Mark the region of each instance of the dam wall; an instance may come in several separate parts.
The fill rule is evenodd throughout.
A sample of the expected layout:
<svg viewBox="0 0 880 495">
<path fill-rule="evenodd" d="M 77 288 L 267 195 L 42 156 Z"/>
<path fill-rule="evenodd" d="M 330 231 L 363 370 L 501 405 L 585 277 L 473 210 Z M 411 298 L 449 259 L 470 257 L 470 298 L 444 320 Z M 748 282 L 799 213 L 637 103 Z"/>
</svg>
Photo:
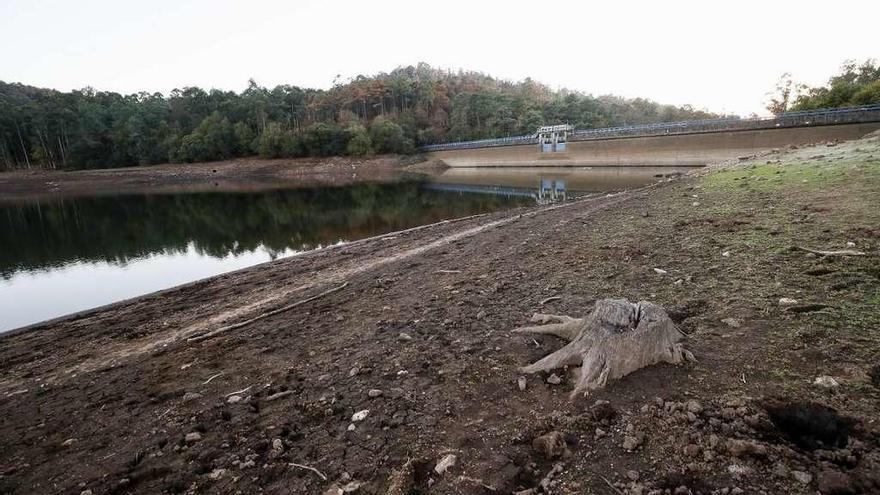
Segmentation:
<svg viewBox="0 0 880 495">
<path fill-rule="evenodd" d="M 772 149 L 828 141 L 842 141 L 856 139 L 880 128 L 880 122 L 868 122 L 830 125 L 768 129 L 758 129 L 631 137 L 617 137 L 567 142 L 566 152 L 541 153 L 537 144 L 520 144 L 480 148 L 431 151 L 426 153 L 427 159 L 438 160 L 451 167 L 570 167 L 593 166 L 702 166 L 712 162 L 721 161 Z"/>
</svg>

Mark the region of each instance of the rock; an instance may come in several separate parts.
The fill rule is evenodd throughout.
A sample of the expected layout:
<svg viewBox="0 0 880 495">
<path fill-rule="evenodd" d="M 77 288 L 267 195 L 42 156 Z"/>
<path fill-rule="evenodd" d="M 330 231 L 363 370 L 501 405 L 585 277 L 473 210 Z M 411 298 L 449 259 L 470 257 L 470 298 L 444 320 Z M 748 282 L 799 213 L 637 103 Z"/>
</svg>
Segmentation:
<svg viewBox="0 0 880 495">
<path fill-rule="evenodd" d="M 438 461 L 434 468 L 434 470 L 437 474 L 442 476 L 447 470 L 455 465 L 457 461 L 457 456 L 453 454 L 447 454 Z"/>
<path fill-rule="evenodd" d="M 607 432 L 604 430 L 600 428 L 596 428 L 595 431 L 595 438 L 601 438 L 607 435 Z"/>
<path fill-rule="evenodd" d="M 558 431 L 553 431 L 535 438 L 532 442 L 533 449 L 543 455 L 544 458 L 551 460 L 564 457 L 568 457 L 569 453 L 564 434 Z"/>
<path fill-rule="evenodd" d="M 360 371 L 361 370 L 357 367 L 352 367 L 354 368 L 351 368 L 348 374 L 349 377 L 353 377 L 357 375 Z"/>
<path fill-rule="evenodd" d="M 328 373 L 326 373 L 318 376 L 317 379 L 319 381 L 326 381 L 330 379 L 331 377 L 332 376 Z"/>
<path fill-rule="evenodd" d="M 776 462 L 771 470 L 772 474 L 780 478 L 787 478 L 790 474 L 789 470 L 785 464 L 781 462 Z"/>
<path fill-rule="evenodd" d="M 383 391 L 379 389 L 370 389 L 368 392 L 368 397 L 372 398 L 376 398 L 381 396 L 383 395 Z"/>
<path fill-rule="evenodd" d="M 701 203 L 697 201 L 696 201 L 692 203 L 692 206 L 695 207 L 699 207 Z"/>
<path fill-rule="evenodd" d="M 856 247 L 856 243 L 852 242 L 853 241 L 848 241 L 846 244 L 847 247 L 851 248 Z"/>
<path fill-rule="evenodd" d="M 686 404 L 687 411 L 696 414 L 700 414 L 704 409 L 702 405 L 699 401 L 695 400 L 689 400 Z"/>
<path fill-rule="evenodd" d="M 203 396 L 202 394 L 194 392 L 188 392 L 186 393 L 185 393 L 182 399 L 184 403 L 193 401 L 202 398 Z"/>
<path fill-rule="evenodd" d="M 636 481 L 638 480 L 640 475 L 638 471 L 634 470 L 628 470 L 626 473 L 626 477 L 632 481 Z"/>
<path fill-rule="evenodd" d="M 733 328 L 738 328 L 741 326 L 741 322 L 738 320 L 734 318 L 726 318 L 721 320 L 721 322 Z"/>
<path fill-rule="evenodd" d="M 817 377 L 812 384 L 828 389 L 835 388 L 839 386 L 839 384 L 833 377 L 826 375 Z"/>
<path fill-rule="evenodd" d="M 624 440 L 622 445 L 624 449 L 628 451 L 632 451 L 636 449 L 643 444 L 644 440 L 644 434 L 637 434 L 635 435 L 629 435 L 625 436 Z"/>
<path fill-rule="evenodd" d="M 779 305 L 784 306 L 789 306 L 798 304 L 799 301 L 795 299 L 786 297 L 784 297 L 779 299 Z"/>
<path fill-rule="evenodd" d="M 241 402 L 242 398 L 242 396 L 238 395 L 232 395 L 227 398 L 226 402 L 229 404 L 235 404 Z"/>
<path fill-rule="evenodd" d="M 794 479 L 800 483 L 806 485 L 812 482 L 813 476 L 809 473 L 801 471 L 791 471 L 791 474 Z"/>
<path fill-rule="evenodd" d="M 696 457 L 700 454 L 701 450 L 700 445 L 693 444 L 689 444 L 684 448 L 684 452 L 685 456 L 690 457 Z"/>
<path fill-rule="evenodd" d="M 855 493 L 851 478 L 847 474 L 829 469 L 825 469 L 817 474 L 817 487 L 820 492 L 825 495 L 847 495 Z"/>
<path fill-rule="evenodd" d="M 76 439 L 74 438 L 71 438 L 67 439 L 63 442 L 61 444 L 62 447 L 69 447 L 73 445 L 76 441 Z"/>
<path fill-rule="evenodd" d="M 211 471 L 208 475 L 210 479 L 215 480 L 220 479 L 226 473 L 226 469 L 219 468 Z"/>
<path fill-rule="evenodd" d="M 397 340 L 400 341 L 411 341 L 413 338 L 409 334 L 402 332 L 398 335 Z"/>
<path fill-rule="evenodd" d="M 347 430 L 348 431 L 355 431 L 356 427 L 356 425 L 352 423 L 348 425 Z"/>
<path fill-rule="evenodd" d="M 198 432 L 190 432 L 185 435 L 185 442 L 188 443 L 194 443 L 199 441 L 202 439 L 202 435 Z"/>
<path fill-rule="evenodd" d="M 80 495 L 93 495 L 93 494 L 92 490 L 85 490 L 81 492 Z"/>
<path fill-rule="evenodd" d="M 731 253 L 729 252 L 731 251 L 725 251 L 720 255 L 723 257 L 729 257 Z"/>
<path fill-rule="evenodd" d="M 526 377 L 522 376 L 519 376 L 517 380 L 517 384 L 520 391 L 526 391 L 527 381 Z"/>
<path fill-rule="evenodd" d="M 559 376 L 554 373 L 553 373 L 546 379 L 547 383 L 554 385 L 556 385 L 560 384 L 562 380 Z"/>
<path fill-rule="evenodd" d="M 737 477 L 750 474 L 753 470 L 750 467 L 737 464 L 730 464 L 727 469 L 728 473 L 735 477 Z"/>
<path fill-rule="evenodd" d="M 360 487 L 362 483 L 358 481 L 351 481 L 340 487 L 343 494 L 356 492 Z"/>
<path fill-rule="evenodd" d="M 272 450 L 276 452 L 280 452 L 283 451 L 283 441 L 279 438 L 275 438 L 272 443 Z"/>
<path fill-rule="evenodd" d="M 369 413 L 369 409 L 365 409 L 357 412 L 352 415 L 351 420 L 353 422 L 359 422 L 363 420 L 367 417 Z"/>
<path fill-rule="evenodd" d="M 766 456 L 767 450 L 765 446 L 748 440 L 728 439 L 726 446 L 729 454 L 734 457 L 738 457 L 755 456 L 759 457 Z"/>
<path fill-rule="evenodd" d="M 665 270 L 658 268 L 653 268 L 654 272 L 661 275 L 666 275 L 668 272 Z"/>
</svg>

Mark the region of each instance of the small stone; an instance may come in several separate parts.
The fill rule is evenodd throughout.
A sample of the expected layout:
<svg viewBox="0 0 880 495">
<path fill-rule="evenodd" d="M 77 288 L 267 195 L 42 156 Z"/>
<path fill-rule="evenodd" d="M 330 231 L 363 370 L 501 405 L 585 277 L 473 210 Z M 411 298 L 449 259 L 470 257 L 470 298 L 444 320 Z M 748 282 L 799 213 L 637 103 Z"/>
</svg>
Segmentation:
<svg viewBox="0 0 880 495">
<path fill-rule="evenodd" d="M 349 377 L 353 377 L 357 375 L 359 373 L 360 369 L 358 367 L 354 367 L 352 368 L 351 368 L 348 375 Z"/>
<path fill-rule="evenodd" d="M 93 495 L 93 494 L 92 490 L 88 489 L 90 490 L 85 490 L 80 493 L 80 495 Z"/>
<path fill-rule="evenodd" d="M 279 438 L 275 438 L 272 443 L 272 450 L 278 452 L 283 451 L 283 441 Z"/>
<path fill-rule="evenodd" d="M 209 473 L 209 478 L 213 480 L 216 480 L 220 478 L 226 473 L 226 469 L 218 468 L 219 469 L 215 469 Z"/>
<path fill-rule="evenodd" d="M 688 444 L 684 450 L 684 454 L 688 457 L 696 457 L 700 454 L 701 450 L 700 446 L 695 444 Z"/>
<path fill-rule="evenodd" d="M 839 383 L 832 377 L 827 375 L 823 375 L 816 378 L 813 383 L 814 385 L 829 389 L 838 387 Z"/>
<path fill-rule="evenodd" d="M 517 384 L 520 391 L 526 391 L 527 381 L 526 377 L 522 376 L 519 376 L 517 380 Z"/>
<path fill-rule="evenodd" d="M 372 398 L 376 398 L 381 396 L 383 395 L 383 391 L 379 389 L 370 389 L 368 392 L 368 397 Z"/>
<path fill-rule="evenodd" d="M 397 336 L 398 341 L 411 341 L 413 338 L 409 334 L 402 332 Z"/>
<path fill-rule="evenodd" d="M 741 322 L 738 320 L 734 318 L 726 318 L 721 320 L 721 322 L 733 328 L 738 328 L 741 326 Z"/>
<path fill-rule="evenodd" d="M 188 443 L 194 443 L 199 441 L 202 439 L 202 435 L 198 432 L 190 432 L 185 435 L 185 442 Z"/>
<path fill-rule="evenodd" d="M 457 461 L 457 456 L 453 454 L 447 454 L 438 461 L 434 468 L 434 470 L 437 474 L 442 476 L 447 470 L 455 465 Z"/>
<path fill-rule="evenodd" d="M 699 401 L 695 400 L 689 400 L 686 404 L 687 411 L 696 414 L 700 414 L 704 409 L 702 405 Z"/>
<path fill-rule="evenodd" d="M 784 297 L 779 299 L 779 305 L 784 306 L 789 306 L 798 304 L 798 300 L 797 300 L 793 298 Z"/>
<path fill-rule="evenodd" d="M 829 469 L 825 469 L 818 473 L 816 481 L 818 490 L 824 494 L 842 495 L 855 493 L 850 476 L 844 473 Z"/>
<path fill-rule="evenodd" d="M 328 373 L 326 373 L 318 376 L 317 379 L 319 381 L 326 381 L 330 379 L 331 377 L 332 376 Z"/>
<path fill-rule="evenodd" d="M 628 451 L 632 451 L 636 449 L 641 446 L 644 441 L 644 435 L 640 434 L 636 435 L 629 435 L 625 436 L 624 440 L 622 445 L 624 449 Z"/>
<path fill-rule="evenodd" d="M 727 469 L 728 473 L 736 477 L 737 477 L 749 474 L 753 471 L 750 467 L 736 464 L 730 464 Z"/>
<path fill-rule="evenodd" d="M 357 426 L 353 423 L 352 423 L 348 425 L 347 430 L 348 431 L 355 431 L 356 427 Z"/>
<path fill-rule="evenodd" d="M 63 447 L 69 447 L 73 445 L 76 441 L 76 439 L 74 438 L 70 438 L 61 443 L 62 448 Z"/>
<path fill-rule="evenodd" d="M 202 398 L 203 396 L 202 394 L 194 392 L 187 392 L 182 399 L 184 403 L 189 402 Z"/>
<path fill-rule="evenodd" d="M 640 475 L 638 471 L 634 470 L 628 470 L 626 473 L 627 478 L 631 480 L 632 481 L 636 481 L 638 480 Z"/>
<path fill-rule="evenodd" d="M 362 483 L 358 481 L 351 481 L 341 487 L 342 492 L 343 494 L 356 492 L 360 487 Z"/>
<path fill-rule="evenodd" d="M 238 395 L 232 395 L 228 397 L 226 402 L 229 404 L 235 404 L 241 401 L 242 400 L 242 396 Z"/>
<path fill-rule="evenodd" d="M 370 411 L 367 409 L 356 412 L 352 415 L 351 420 L 353 422 L 359 422 L 365 419 L 368 415 Z"/>
<path fill-rule="evenodd" d="M 856 247 L 856 243 L 852 242 L 853 241 L 848 241 L 846 244 L 846 246 L 851 248 Z"/>
<path fill-rule="evenodd" d="M 596 428 L 595 431 L 595 437 L 598 438 L 596 439 L 601 438 L 607 435 L 607 432 L 604 430 L 600 428 Z"/>
<path fill-rule="evenodd" d="M 791 474 L 794 479 L 800 483 L 806 485 L 812 482 L 813 476 L 809 473 L 801 471 L 791 471 Z"/>
<path fill-rule="evenodd" d="M 658 268 L 653 268 L 654 272 L 661 275 L 666 275 L 668 272 L 665 270 Z"/>
<path fill-rule="evenodd" d="M 786 465 L 782 462 L 778 462 L 774 464 L 772 470 L 772 474 L 780 478 L 786 478 L 789 474 L 789 470 Z M 793 471 L 791 474 L 794 475 Z M 798 478 L 795 476 L 796 480 Z"/>
<path fill-rule="evenodd" d="M 692 203 L 693 208 L 694 207 L 698 207 L 700 206 L 700 202 L 696 201 Z"/>
<path fill-rule="evenodd" d="M 731 251 L 725 251 L 721 254 L 723 258 L 724 257 L 729 257 L 731 253 L 729 252 Z"/>
<path fill-rule="evenodd" d="M 548 433 L 535 438 L 532 442 L 533 449 L 542 454 L 546 459 L 551 460 L 563 457 L 568 457 L 569 451 L 566 443 L 564 434 L 558 431 L 552 431 Z"/>
</svg>

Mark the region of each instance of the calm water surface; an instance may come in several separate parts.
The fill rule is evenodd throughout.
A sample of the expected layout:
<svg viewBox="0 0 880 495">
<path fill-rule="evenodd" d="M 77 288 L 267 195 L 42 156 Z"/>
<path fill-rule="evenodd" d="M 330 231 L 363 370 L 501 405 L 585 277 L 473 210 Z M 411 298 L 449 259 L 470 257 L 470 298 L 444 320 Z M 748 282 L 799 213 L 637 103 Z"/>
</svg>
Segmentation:
<svg viewBox="0 0 880 495">
<path fill-rule="evenodd" d="M 234 192 L 109 196 L 0 203 L 0 332 L 230 271 L 322 247 L 443 220 L 535 203 L 541 186 L 564 187 L 568 194 L 614 190 L 645 184 L 677 170 L 666 168 L 633 171 L 588 169 L 450 169 L 427 182 L 409 181 L 397 183 L 239 193 Z"/>
</svg>

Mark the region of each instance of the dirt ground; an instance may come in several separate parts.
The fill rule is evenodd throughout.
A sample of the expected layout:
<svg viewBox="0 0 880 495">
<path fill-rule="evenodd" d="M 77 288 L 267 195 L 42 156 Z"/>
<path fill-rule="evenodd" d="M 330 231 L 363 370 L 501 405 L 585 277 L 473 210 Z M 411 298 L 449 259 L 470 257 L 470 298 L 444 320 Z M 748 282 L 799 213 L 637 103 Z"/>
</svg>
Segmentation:
<svg viewBox="0 0 880 495">
<path fill-rule="evenodd" d="M 0 492 L 22 494 L 228 493 L 483 494 L 809 494 L 880 493 L 880 258 L 880 136 L 848 143 L 776 152 L 628 192 L 453 221 L 319 251 L 196 283 L 0 339 Z M 688 335 L 687 346 L 699 361 L 684 366 L 656 365 L 636 372 L 587 397 L 570 400 L 571 377 L 562 369 L 549 384 L 547 374 L 528 376 L 522 391 L 517 370 L 563 345 L 557 337 L 510 334 L 535 312 L 585 316 L 596 300 L 607 296 L 660 303 Z M 295 307 L 204 339 L 198 336 L 298 302 Z M 820 255 L 799 250 L 858 250 L 866 256 Z M 441 474 L 434 467 L 454 457 L 455 463 Z"/>
<path fill-rule="evenodd" d="M 108 169 L 70 171 L 48 171 L 40 170 L 0 173 L 0 202 L 34 198 L 146 192 L 188 192 L 222 190 L 265 190 L 269 187 L 281 188 L 344 185 L 364 181 L 391 181 L 405 168 L 410 165 L 410 160 L 389 155 L 361 159 L 345 157 L 288 159 L 243 158 L 224 161 L 193 164 L 176 164 Z"/>
</svg>

